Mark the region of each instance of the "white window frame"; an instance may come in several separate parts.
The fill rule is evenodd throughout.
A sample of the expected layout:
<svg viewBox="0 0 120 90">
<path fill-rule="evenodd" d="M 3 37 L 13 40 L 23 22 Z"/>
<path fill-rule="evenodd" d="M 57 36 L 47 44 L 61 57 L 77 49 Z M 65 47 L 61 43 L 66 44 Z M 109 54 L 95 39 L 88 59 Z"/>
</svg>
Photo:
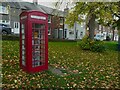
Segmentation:
<svg viewBox="0 0 120 90">
<path fill-rule="evenodd" d="M 0 23 L 5 24 L 10 24 L 10 21 L 8 20 L 0 20 Z"/>
<path fill-rule="evenodd" d="M 75 33 L 74 32 L 73 30 L 69 30 L 69 34 L 71 35 Z"/>
<path fill-rule="evenodd" d="M 48 35 L 51 35 L 51 27 L 49 28 L 48 26 Z"/>
<path fill-rule="evenodd" d="M 19 29 L 20 28 L 19 23 L 20 22 L 14 22 L 14 28 Z"/>
<path fill-rule="evenodd" d="M 8 14 L 8 10 L 7 7 L 3 6 L 0 6 L 0 13 L 4 14 Z"/>
<path fill-rule="evenodd" d="M 52 16 L 48 15 L 48 23 L 51 23 L 51 17 Z"/>
<path fill-rule="evenodd" d="M 60 25 L 63 25 L 63 18 L 60 18 Z"/>
</svg>

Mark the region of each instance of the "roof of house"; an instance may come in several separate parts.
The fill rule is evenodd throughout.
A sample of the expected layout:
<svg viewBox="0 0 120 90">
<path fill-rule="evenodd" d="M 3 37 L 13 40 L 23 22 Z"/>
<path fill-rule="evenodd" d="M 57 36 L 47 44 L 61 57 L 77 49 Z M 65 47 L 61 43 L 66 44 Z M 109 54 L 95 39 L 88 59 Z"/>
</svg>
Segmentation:
<svg viewBox="0 0 120 90">
<path fill-rule="evenodd" d="M 39 5 L 32 4 L 34 3 L 26 2 L 19 2 L 22 9 L 33 10 L 38 10 L 44 13 L 46 13 L 52 15 L 57 15 L 63 17 L 64 17 L 64 12 L 59 10 L 48 7 L 41 5 L 37 4 Z"/>
<path fill-rule="evenodd" d="M 2 6 L 8 6 L 8 5 L 12 8 L 16 8 L 20 9 L 21 8 L 19 2 L 17 2 L 17 0 L 16 1 L 16 2 L 13 0 L 3 0 L 6 2 L 2 2 Z"/>
<path fill-rule="evenodd" d="M 38 8 L 35 4 L 27 2 L 19 2 L 21 7 L 21 9 L 34 10 L 38 10 L 44 13 L 47 13 L 45 11 L 40 8 Z"/>
<path fill-rule="evenodd" d="M 15 8 L 29 10 L 38 10 L 44 13 L 46 13 L 50 15 L 57 15 L 63 17 L 64 17 L 64 12 L 59 10 L 48 7 L 41 5 L 37 4 L 39 5 L 35 5 L 34 3 L 26 2 L 20 2 L 20 0 L 15 2 L 14 0 L 6 0 L 6 2 L 2 2 L 2 5 L 5 6 L 9 5 L 11 8 Z"/>
<path fill-rule="evenodd" d="M 48 7 L 41 5 L 39 5 L 37 6 L 44 10 L 47 14 L 53 15 L 57 15 L 63 17 L 64 16 L 64 12 L 59 10 Z"/>
</svg>

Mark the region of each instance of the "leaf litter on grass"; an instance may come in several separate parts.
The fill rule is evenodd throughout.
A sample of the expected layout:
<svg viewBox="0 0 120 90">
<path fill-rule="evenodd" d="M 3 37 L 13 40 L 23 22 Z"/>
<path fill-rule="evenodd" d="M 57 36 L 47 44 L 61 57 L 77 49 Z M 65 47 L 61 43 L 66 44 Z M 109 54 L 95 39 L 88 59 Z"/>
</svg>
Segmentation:
<svg viewBox="0 0 120 90">
<path fill-rule="evenodd" d="M 62 73 L 66 73 L 66 75 L 62 77 L 58 75 L 54 74 L 50 71 L 45 71 L 34 74 L 28 74 L 20 69 L 19 66 L 19 42 L 15 41 L 3 41 L 3 63 L 2 67 L 3 79 L 3 87 L 6 88 L 14 88 L 12 87 L 21 88 L 27 88 L 25 87 L 32 88 L 30 87 L 37 88 L 50 88 L 48 87 L 55 88 L 68 88 L 72 87 L 81 88 L 85 87 L 90 88 L 120 88 L 119 85 L 119 79 L 118 81 L 119 76 L 119 72 L 118 67 L 119 67 L 118 63 L 117 58 L 118 53 L 115 51 L 111 51 L 104 53 L 96 53 L 88 51 L 84 51 L 79 49 L 74 42 L 74 44 L 69 43 L 68 46 L 65 42 L 65 46 L 63 42 L 59 42 L 59 44 L 53 43 L 55 42 L 50 42 L 49 47 L 49 65 L 53 67 L 54 68 L 59 68 Z M 14 45 L 10 45 L 13 44 L 14 42 Z"/>
</svg>

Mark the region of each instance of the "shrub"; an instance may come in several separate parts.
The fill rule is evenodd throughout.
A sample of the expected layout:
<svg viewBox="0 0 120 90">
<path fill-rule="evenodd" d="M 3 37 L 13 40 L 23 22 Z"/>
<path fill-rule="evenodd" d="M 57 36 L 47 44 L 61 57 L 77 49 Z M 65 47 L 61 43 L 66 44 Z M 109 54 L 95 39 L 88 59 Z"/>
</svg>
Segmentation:
<svg viewBox="0 0 120 90">
<path fill-rule="evenodd" d="M 80 49 L 86 50 L 90 50 L 90 39 L 86 36 L 84 37 L 83 38 L 79 43 L 78 41 L 78 45 L 82 48 Z"/>
<path fill-rule="evenodd" d="M 92 44 L 90 50 L 94 52 L 104 52 L 106 50 L 104 42 L 100 41 L 95 41 L 93 45 Z"/>
<path fill-rule="evenodd" d="M 82 50 L 89 50 L 95 52 L 102 52 L 106 50 L 104 49 L 106 49 L 103 41 L 95 41 L 90 39 L 86 36 L 79 42 L 78 43 L 78 44 Z"/>
</svg>

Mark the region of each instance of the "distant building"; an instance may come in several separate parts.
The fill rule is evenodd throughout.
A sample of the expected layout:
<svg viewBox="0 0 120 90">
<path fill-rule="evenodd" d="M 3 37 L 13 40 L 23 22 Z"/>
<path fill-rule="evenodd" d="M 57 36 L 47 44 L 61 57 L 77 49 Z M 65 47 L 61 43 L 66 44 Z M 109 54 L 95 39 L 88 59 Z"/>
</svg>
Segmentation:
<svg viewBox="0 0 120 90">
<path fill-rule="evenodd" d="M 0 3 L 0 23 L 7 24 L 11 25 L 12 31 L 14 34 L 19 34 L 20 26 L 19 16 L 22 11 L 31 10 L 37 10 L 42 12 L 48 14 L 48 37 L 52 39 L 65 39 L 72 40 L 81 39 L 86 35 L 84 34 L 88 34 L 88 31 L 86 31 L 87 27 L 86 29 L 86 25 L 85 23 L 79 24 L 76 22 L 75 22 L 73 27 L 71 29 L 66 23 L 65 25 L 65 21 L 66 15 L 67 15 L 69 10 L 68 11 L 68 7 L 67 9 L 66 7 L 64 11 L 62 11 L 55 9 L 51 8 L 41 5 L 40 6 L 37 2 L 37 0 L 33 0 L 33 2 L 32 3 L 28 2 L 19 2 L 21 1 L 16 2 L 13 0 L 5 0 L 8 2 L 4 2 Z M 118 40 L 118 32 L 116 28 L 114 31 L 109 27 L 102 26 L 98 24 L 96 24 L 95 35 L 98 33 L 102 33 L 104 35 L 104 39 L 107 37 L 105 36 L 110 36 L 110 38 L 114 38 L 114 40 Z"/>
<path fill-rule="evenodd" d="M 71 28 L 66 24 L 64 22 L 64 38 L 70 40 L 74 40 L 81 39 L 85 36 L 86 32 L 86 24 L 84 23 L 78 24 L 80 23 L 75 22 L 73 27 Z M 69 13 L 69 9 L 67 8 L 66 8 L 64 10 L 64 16 L 66 19 L 66 15 Z"/>
<path fill-rule="evenodd" d="M 118 38 L 118 32 L 117 27 L 113 29 L 112 27 L 108 26 L 106 26 L 100 25 L 96 23 L 95 34 L 95 35 L 98 34 L 102 34 L 104 38 L 105 41 L 106 39 L 106 37 L 109 36 L 111 40 L 118 41 L 119 36 Z"/>
<path fill-rule="evenodd" d="M 30 3 L 28 2 L 15 2 L 11 0 L 10 1 L 9 3 L 9 0 L 6 1 L 8 2 L 4 2 L 0 3 L 0 16 L 3 18 L 0 18 L 0 23 L 9 24 L 12 28 L 12 32 L 13 30 L 14 34 L 19 34 L 20 26 L 19 20 L 19 16 L 22 11 L 31 10 L 37 10 L 48 14 L 48 32 L 49 38 L 54 38 L 61 39 L 65 38 L 63 37 L 64 27 L 64 15 L 63 11 L 61 11 L 54 9 L 46 7 L 47 6 L 38 5 L 37 2 Z"/>
<path fill-rule="evenodd" d="M 0 15 L 1 19 L 0 17 L 0 23 L 7 24 L 9 24 L 12 28 L 13 32 L 14 31 L 16 32 L 14 33 L 19 32 L 15 29 L 19 29 L 20 25 L 19 27 L 19 14 L 21 13 L 21 9 L 19 3 L 17 2 L 4 2 L 0 3 Z"/>
</svg>

